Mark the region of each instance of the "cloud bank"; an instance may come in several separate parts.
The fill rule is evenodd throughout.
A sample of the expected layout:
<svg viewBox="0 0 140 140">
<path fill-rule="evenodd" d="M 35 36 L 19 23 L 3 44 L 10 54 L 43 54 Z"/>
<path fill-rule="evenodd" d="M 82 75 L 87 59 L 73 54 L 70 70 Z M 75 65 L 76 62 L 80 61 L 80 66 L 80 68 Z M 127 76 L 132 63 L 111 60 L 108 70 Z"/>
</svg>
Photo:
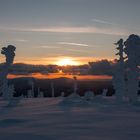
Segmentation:
<svg viewBox="0 0 140 140">
<path fill-rule="evenodd" d="M 93 26 L 88 26 L 78 27 L 70 26 L 68 27 L 54 27 L 38 28 L 39 27 L 35 28 L 24 28 L 26 27 L 22 28 L 10 27 L 11 28 L 6 27 L 0 28 L 0 30 L 14 31 L 19 32 L 46 32 L 61 33 L 83 33 L 98 34 L 113 35 L 122 35 L 124 36 L 130 34 L 126 31 L 121 29 L 113 28 L 112 27 L 108 28 L 104 27 L 100 28 Z"/>
</svg>

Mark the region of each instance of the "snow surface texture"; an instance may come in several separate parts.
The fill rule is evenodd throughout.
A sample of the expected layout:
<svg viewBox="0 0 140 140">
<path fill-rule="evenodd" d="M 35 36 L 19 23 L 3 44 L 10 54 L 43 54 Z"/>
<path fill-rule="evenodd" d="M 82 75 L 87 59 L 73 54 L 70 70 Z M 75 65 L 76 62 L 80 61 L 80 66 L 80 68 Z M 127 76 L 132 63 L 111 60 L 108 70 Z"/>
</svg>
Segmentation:
<svg viewBox="0 0 140 140">
<path fill-rule="evenodd" d="M 57 98 L 44 98 L 20 99 L 22 98 L 12 100 L 10 103 L 0 98 L 0 140 L 61 140 L 140 140 L 140 104 L 135 105 L 131 105 L 127 103 L 117 105 L 112 97 L 102 97 L 102 102 L 99 96 L 92 101 L 87 101 L 81 98 L 76 102 L 71 101 L 66 98 L 61 97 Z"/>
</svg>

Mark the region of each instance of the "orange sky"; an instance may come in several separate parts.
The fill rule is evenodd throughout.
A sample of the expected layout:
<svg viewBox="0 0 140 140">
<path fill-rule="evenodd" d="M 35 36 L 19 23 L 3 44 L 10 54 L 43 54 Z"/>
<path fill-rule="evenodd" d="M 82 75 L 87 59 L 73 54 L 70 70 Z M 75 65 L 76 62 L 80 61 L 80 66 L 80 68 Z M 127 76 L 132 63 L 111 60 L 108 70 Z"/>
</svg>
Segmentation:
<svg viewBox="0 0 140 140">
<path fill-rule="evenodd" d="M 60 57 L 45 57 L 47 58 L 39 57 L 15 57 L 14 63 L 21 63 L 30 64 L 39 65 L 39 64 L 43 65 L 54 64 L 58 64 L 56 65 L 62 64 L 59 62 L 66 60 L 64 59 L 69 59 L 75 63 L 69 64 L 71 65 L 76 64 L 74 65 L 88 64 L 88 62 L 95 61 L 103 59 L 113 60 L 114 59 L 110 57 L 106 58 L 101 58 L 95 57 L 97 58 L 91 57 L 74 57 L 62 56 Z M 0 56 L 0 63 L 5 62 L 5 60 L 4 56 Z"/>
</svg>

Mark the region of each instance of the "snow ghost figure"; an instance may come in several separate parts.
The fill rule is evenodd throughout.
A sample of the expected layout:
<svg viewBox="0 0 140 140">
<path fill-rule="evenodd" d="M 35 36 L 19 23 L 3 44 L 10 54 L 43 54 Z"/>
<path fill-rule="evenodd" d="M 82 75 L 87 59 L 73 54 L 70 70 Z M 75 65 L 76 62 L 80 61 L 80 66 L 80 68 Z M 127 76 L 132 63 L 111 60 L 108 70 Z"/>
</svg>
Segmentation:
<svg viewBox="0 0 140 140">
<path fill-rule="evenodd" d="M 78 89 L 77 78 L 75 75 L 73 78 L 74 82 L 73 89 L 73 93 L 69 96 L 67 97 L 73 100 L 79 100 L 80 98 L 79 94 L 77 92 Z"/>
<path fill-rule="evenodd" d="M 0 93 L 2 93 L 3 97 L 7 98 L 11 97 L 11 96 L 14 92 L 14 88 L 10 86 L 8 86 L 8 81 L 7 79 L 8 71 L 10 67 L 14 60 L 16 47 L 12 45 L 8 45 L 8 47 L 3 47 L 1 51 L 1 54 L 5 55 L 6 59 L 6 62 L 5 62 L 3 67 L 1 71 L 0 72 Z"/>
<path fill-rule="evenodd" d="M 8 45 L 8 47 L 3 47 L 1 51 L 1 55 L 2 54 L 6 56 L 6 63 L 7 65 L 12 64 L 15 56 L 15 52 L 14 52 L 16 49 L 16 47 L 12 45 Z"/>
<path fill-rule="evenodd" d="M 116 48 L 119 52 L 115 55 L 119 55 L 119 58 L 116 64 L 116 65 L 113 77 L 113 84 L 115 91 L 116 98 L 117 102 L 122 102 L 123 96 L 125 93 L 125 85 L 124 70 L 124 58 L 123 54 L 124 48 L 123 39 L 121 39 L 116 43 L 114 44 L 119 46 Z"/>
<path fill-rule="evenodd" d="M 128 59 L 126 62 L 127 66 L 127 89 L 130 102 L 132 102 L 132 103 L 137 101 L 138 92 L 139 84 L 139 69 L 138 67 L 140 63 L 140 37 L 137 35 L 131 34 L 128 38 L 124 43 L 125 46 L 124 51 L 127 55 Z"/>
<path fill-rule="evenodd" d="M 34 83 L 33 79 L 29 79 L 28 83 L 31 87 L 30 91 L 29 89 L 28 92 L 28 98 L 30 98 L 34 97 Z"/>
</svg>

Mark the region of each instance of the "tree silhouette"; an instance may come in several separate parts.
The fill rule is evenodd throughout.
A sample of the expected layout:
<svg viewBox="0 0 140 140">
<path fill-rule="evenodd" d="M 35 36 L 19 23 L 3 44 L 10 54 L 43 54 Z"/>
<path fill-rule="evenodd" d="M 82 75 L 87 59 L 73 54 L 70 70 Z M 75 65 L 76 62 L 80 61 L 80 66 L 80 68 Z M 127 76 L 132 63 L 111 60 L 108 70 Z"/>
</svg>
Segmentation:
<svg viewBox="0 0 140 140">
<path fill-rule="evenodd" d="M 6 64 L 8 64 L 8 65 L 13 63 L 13 59 L 14 61 L 16 47 L 12 45 L 8 45 L 7 47 L 3 47 L 1 51 L 1 54 L 5 55 L 6 59 Z"/>
<path fill-rule="evenodd" d="M 138 92 L 139 84 L 139 69 L 138 67 L 140 63 L 140 37 L 137 35 L 131 34 L 128 38 L 124 43 L 125 46 L 124 51 L 127 55 L 127 70 L 128 68 L 127 76 L 128 82 L 127 87 L 129 98 L 130 101 L 133 102 L 137 101 Z"/>
<path fill-rule="evenodd" d="M 8 83 L 7 76 L 9 71 L 8 71 L 10 67 L 14 60 L 16 47 L 12 45 L 8 45 L 7 47 L 3 47 L 1 51 L 1 54 L 5 55 L 6 59 L 6 60 L 5 64 L 3 68 L 0 72 L 0 93 L 2 93 L 3 97 L 7 99 L 9 99 L 13 96 L 14 90 L 13 85 L 9 86 Z"/>
</svg>

